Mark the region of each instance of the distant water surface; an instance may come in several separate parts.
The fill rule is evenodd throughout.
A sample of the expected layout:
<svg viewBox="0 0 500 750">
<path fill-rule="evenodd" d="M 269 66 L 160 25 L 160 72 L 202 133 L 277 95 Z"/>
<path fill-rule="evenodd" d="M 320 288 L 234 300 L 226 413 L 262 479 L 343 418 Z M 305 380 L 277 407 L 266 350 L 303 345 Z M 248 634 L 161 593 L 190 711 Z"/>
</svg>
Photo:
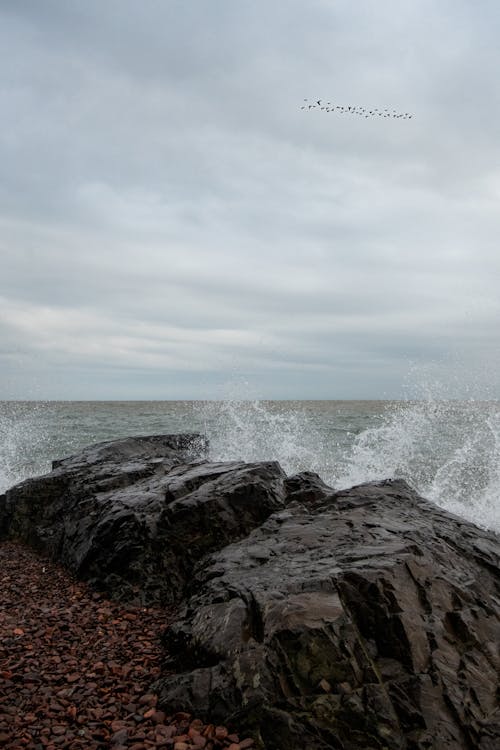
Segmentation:
<svg viewBox="0 0 500 750">
<path fill-rule="evenodd" d="M 53 459 L 72 454 L 88 444 L 133 435 L 200 431 L 209 437 L 211 459 L 278 460 L 288 474 L 307 469 L 315 471 L 328 483 L 337 488 L 386 477 L 403 477 L 422 494 L 442 506 L 487 528 L 500 532 L 500 403 L 495 401 L 234 401 L 0 402 L 0 492 L 27 477 L 47 472 Z"/>
</svg>

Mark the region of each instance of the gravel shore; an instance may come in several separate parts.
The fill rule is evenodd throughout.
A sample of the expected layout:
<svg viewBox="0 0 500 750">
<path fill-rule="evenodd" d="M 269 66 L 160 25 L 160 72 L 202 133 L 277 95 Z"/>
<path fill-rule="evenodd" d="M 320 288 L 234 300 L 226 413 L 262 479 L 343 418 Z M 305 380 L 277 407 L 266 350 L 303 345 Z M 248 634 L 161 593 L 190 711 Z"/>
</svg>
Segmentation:
<svg viewBox="0 0 500 750">
<path fill-rule="evenodd" d="M 18 543 L 0 543 L 0 746 L 9 750 L 93 750 L 112 747 L 116 750 L 145 750 L 150 747 L 168 750 L 187 750 L 193 748 L 244 750 L 254 745 L 252 739 L 242 739 L 225 727 L 209 725 L 186 713 L 167 716 L 157 707 L 157 697 L 147 689 L 159 674 L 163 654 L 159 637 L 172 615 L 164 609 L 125 605 L 112 601 L 72 578 L 68 572 Z"/>
</svg>

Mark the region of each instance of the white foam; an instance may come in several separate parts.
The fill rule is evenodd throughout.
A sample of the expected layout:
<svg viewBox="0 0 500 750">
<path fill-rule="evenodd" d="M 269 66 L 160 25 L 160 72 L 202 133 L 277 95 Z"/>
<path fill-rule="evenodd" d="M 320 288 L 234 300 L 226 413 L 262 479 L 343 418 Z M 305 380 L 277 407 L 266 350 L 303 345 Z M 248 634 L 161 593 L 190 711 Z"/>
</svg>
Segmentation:
<svg viewBox="0 0 500 750">
<path fill-rule="evenodd" d="M 396 405 L 386 416 L 382 426 L 369 429 L 358 436 L 344 458 L 344 470 L 336 481 L 341 487 L 388 477 L 403 477 L 424 496 L 446 509 L 491 530 L 500 531 L 500 415 L 498 402 L 452 401 L 429 401 L 409 402 Z"/>
<path fill-rule="evenodd" d="M 4 403 L 0 414 L 0 493 L 26 478 L 46 471 L 49 467 L 49 459 L 41 460 L 47 441 L 47 434 L 43 421 L 43 404 L 28 405 L 18 402 Z"/>
<path fill-rule="evenodd" d="M 268 403 L 257 400 L 248 401 L 235 399 L 216 402 L 206 402 L 200 407 L 203 415 L 204 431 L 209 439 L 211 460 L 237 460 L 254 461 L 277 460 L 289 475 L 305 469 L 318 470 L 322 467 L 321 456 L 313 446 L 316 437 L 304 410 L 296 405 L 292 408 L 285 401 L 282 406 L 278 402 Z"/>
<path fill-rule="evenodd" d="M 340 441 L 335 440 L 336 413 L 326 403 L 321 430 L 301 403 L 248 401 L 235 399 L 221 402 L 210 402 L 203 405 L 204 430 L 209 436 L 212 460 L 278 460 L 288 475 L 303 470 L 316 471 L 327 483 L 336 488 L 348 487 L 365 482 L 395 477 L 403 478 L 421 494 L 445 509 L 491 530 L 500 531 L 500 405 L 496 402 L 487 402 L 433 399 L 429 397 L 425 400 L 396 402 L 378 414 L 378 424 Z"/>
<path fill-rule="evenodd" d="M 132 432 L 158 431 L 158 424 L 173 418 L 184 429 L 199 429 L 209 436 L 211 460 L 277 460 L 288 474 L 306 470 L 316 471 L 330 486 L 340 488 L 378 479 L 401 476 L 421 494 L 444 508 L 484 527 L 500 532 L 500 404 L 496 401 L 448 400 L 433 397 L 429 392 L 424 400 L 388 403 L 364 402 L 350 405 L 346 402 L 268 402 L 238 397 L 216 402 L 199 402 L 171 407 L 163 405 L 160 417 L 152 406 L 137 422 L 136 406 L 92 404 L 87 407 L 67 404 L 63 408 L 52 405 L 3 403 L 0 412 L 0 492 L 27 477 L 48 471 L 51 458 L 65 455 L 95 440 L 96 425 L 102 421 L 98 439 L 109 439 Z"/>
</svg>

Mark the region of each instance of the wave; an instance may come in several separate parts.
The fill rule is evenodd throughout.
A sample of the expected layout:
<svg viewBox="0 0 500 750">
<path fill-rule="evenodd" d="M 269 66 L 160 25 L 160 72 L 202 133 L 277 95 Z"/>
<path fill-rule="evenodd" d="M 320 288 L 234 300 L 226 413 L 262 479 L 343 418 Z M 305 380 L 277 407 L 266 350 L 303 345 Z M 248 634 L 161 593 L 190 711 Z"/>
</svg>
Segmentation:
<svg viewBox="0 0 500 750">
<path fill-rule="evenodd" d="M 356 417 L 331 413 L 331 402 L 324 402 L 325 412 L 321 415 L 319 403 L 314 409 L 298 402 L 288 403 L 235 400 L 203 404 L 205 432 L 209 435 L 212 460 L 278 460 L 289 475 L 305 469 L 315 471 L 328 483 L 337 489 L 391 477 L 403 478 L 422 495 L 445 509 L 491 530 L 500 531 L 500 406 L 498 402 L 437 400 L 430 399 L 419 401 L 394 402 L 371 416 L 370 421 L 378 423 L 363 430 L 359 425 L 361 414 Z"/>
<path fill-rule="evenodd" d="M 398 404 L 385 418 L 382 426 L 366 430 L 357 436 L 344 460 L 344 470 L 335 480 L 341 486 L 348 486 L 371 480 L 393 477 L 402 477 L 423 496 L 450 511 L 491 530 L 500 531 L 500 412 L 498 402 L 453 401 L 428 401 Z"/>
<path fill-rule="evenodd" d="M 133 403 L 57 404 L 6 402 L 0 405 L 0 493 L 24 478 L 49 471 L 51 460 L 69 454 L 96 440 L 112 439 L 129 434 L 199 430 L 209 436 L 211 460 L 278 461 L 288 475 L 305 470 L 315 471 L 333 488 L 342 488 L 369 481 L 394 477 L 402 477 L 422 495 L 444 508 L 486 528 L 500 532 L 500 406 L 499 401 L 449 400 L 430 397 L 424 399 L 395 402 L 270 402 L 237 398 L 214 402 L 152 403 L 147 407 Z"/>
</svg>

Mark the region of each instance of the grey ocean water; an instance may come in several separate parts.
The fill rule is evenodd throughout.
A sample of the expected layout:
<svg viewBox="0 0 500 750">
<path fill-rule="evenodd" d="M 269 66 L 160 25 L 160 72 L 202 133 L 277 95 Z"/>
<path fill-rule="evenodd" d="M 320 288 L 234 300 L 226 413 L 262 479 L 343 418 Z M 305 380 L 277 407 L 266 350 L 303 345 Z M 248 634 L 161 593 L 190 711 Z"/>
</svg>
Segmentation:
<svg viewBox="0 0 500 750">
<path fill-rule="evenodd" d="M 191 431 L 200 431 L 209 437 L 211 459 L 278 460 L 288 474 L 307 469 L 315 471 L 328 483 L 337 488 L 349 486 L 373 479 L 403 477 L 424 496 L 445 508 L 484 527 L 500 532 L 500 404 L 496 401 L 449 401 L 428 399 L 419 401 L 247 401 L 41 402 L 0 402 L 0 492 L 27 477 L 47 472 L 53 459 L 72 454 L 88 444 L 126 436 Z"/>
</svg>

